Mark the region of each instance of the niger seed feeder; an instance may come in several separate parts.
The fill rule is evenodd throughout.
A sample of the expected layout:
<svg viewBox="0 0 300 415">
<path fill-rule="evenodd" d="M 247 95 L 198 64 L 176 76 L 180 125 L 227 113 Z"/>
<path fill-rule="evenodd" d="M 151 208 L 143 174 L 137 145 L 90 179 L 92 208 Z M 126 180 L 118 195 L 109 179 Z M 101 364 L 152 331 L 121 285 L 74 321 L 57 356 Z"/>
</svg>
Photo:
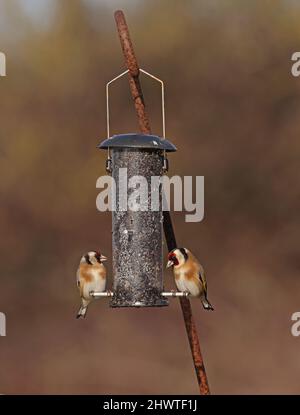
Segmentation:
<svg viewBox="0 0 300 415">
<path fill-rule="evenodd" d="M 106 168 L 114 180 L 115 184 L 115 190 L 112 214 L 112 246 L 113 268 L 113 292 L 101 293 L 93 293 L 94 298 L 111 297 L 110 307 L 151 307 L 168 305 L 167 296 L 173 296 L 173 293 L 163 293 L 163 222 L 162 199 L 162 187 L 160 179 L 167 169 L 166 152 L 176 152 L 176 147 L 168 140 L 155 135 L 135 133 L 115 135 L 109 138 L 109 101 L 108 86 L 129 71 L 127 71 L 107 83 L 107 138 L 97 147 L 108 151 L 108 156 Z M 127 181 L 136 185 L 139 190 L 144 183 L 146 196 L 142 201 L 139 197 L 138 207 L 129 206 L 129 199 L 134 200 L 134 189 L 127 187 Z M 165 132 L 164 97 L 163 83 L 159 80 L 162 87 L 163 136 Z M 153 209 L 152 201 L 153 191 L 156 196 L 157 204 Z M 157 78 L 144 71 L 143 72 L 157 80 Z"/>
</svg>

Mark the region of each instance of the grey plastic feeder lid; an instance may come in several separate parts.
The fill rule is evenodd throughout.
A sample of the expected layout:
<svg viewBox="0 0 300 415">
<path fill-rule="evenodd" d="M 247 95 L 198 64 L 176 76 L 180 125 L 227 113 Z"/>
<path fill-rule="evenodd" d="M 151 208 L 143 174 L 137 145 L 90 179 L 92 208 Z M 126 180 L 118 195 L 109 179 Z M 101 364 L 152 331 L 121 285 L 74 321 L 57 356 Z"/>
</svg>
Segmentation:
<svg viewBox="0 0 300 415">
<path fill-rule="evenodd" d="M 114 148 L 132 148 L 143 149 L 164 150 L 167 152 L 174 152 L 178 149 L 169 141 L 158 136 L 152 135 L 131 133 L 129 134 L 125 134 L 115 135 L 107 139 L 100 143 L 97 147 L 101 149 Z"/>
</svg>

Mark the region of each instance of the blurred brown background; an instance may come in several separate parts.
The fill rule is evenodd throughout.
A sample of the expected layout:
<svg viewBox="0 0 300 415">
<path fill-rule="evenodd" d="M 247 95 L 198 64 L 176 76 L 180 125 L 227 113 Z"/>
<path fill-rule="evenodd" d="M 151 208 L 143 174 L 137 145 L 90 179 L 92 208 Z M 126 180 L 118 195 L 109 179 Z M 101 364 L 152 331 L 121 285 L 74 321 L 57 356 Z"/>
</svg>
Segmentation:
<svg viewBox="0 0 300 415">
<path fill-rule="evenodd" d="M 179 244 L 192 249 L 204 264 L 208 277 L 210 301 L 215 305 L 215 313 L 205 313 L 197 300 L 193 305 L 212 394 L 299 393 L 300 339 L 291 336 L 291 314 L 300 309 L 299 254 L 299 188 L 300 80 L 291 76 L 291 54 L 300 50 L 300 9 L 298 1 L 178 0 L 113 1 L 89 0 L 0 0 L 0 49 L 7 55 L 7 78 L 0 78 L 1 235 L 1 273 L 0 310 L 7 315 L 7 337 L 0 337 L 0 393 L 102 394 L 119 393 L 197 393 L 198 389 L 179 305 L 176 299 L 166 309 L 110 309 L 105 300 L 92 304 L 85 322 L 75 319 L 79 301 L 75 281 L 75 273 L 81 254 L 98 247 L 111 258 L 111 214 L 97 212 L 95 202 L 98 191 L 95 186 L 98 176 L 105 174 L 105 154 L 95 148 L 105 136 L 105 83 L 125 69 L 112 12 L 121 7 L 125 11 L 141 67 L 164 79 L 166 83 L 167 135 L 178 147 L 178 152 L 170 156 L 171 174 L 205 175 L 205 220 L 198 224 L 185 223 L 183 212 L 173 215 Z M 138 129 L 126 80 L 112 87 L 112 133 L 130 132 Z M 159 86 L 143 77 L 143 85 L 154 132 L 161 134 Z M 174 288 L 171 273 L 166 273 L 166 288 Z"/>
</svg>

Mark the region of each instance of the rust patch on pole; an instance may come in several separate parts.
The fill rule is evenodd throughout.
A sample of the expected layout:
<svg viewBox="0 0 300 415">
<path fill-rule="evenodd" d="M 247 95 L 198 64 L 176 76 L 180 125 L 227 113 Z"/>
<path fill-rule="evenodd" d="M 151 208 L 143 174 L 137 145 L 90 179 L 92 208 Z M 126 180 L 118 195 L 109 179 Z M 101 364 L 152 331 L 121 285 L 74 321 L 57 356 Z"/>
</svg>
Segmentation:
<svg viewBox="0 0 300 415">
<path fill-rule="evenodd" d="M 180 297 L 179 299 L 185 323 L 186 330 L 188 337 L 191 351 L 192 355 L 197 378 L 199 386 L 200 395 L 209 395 L 210 393 L 207 376 L 200 347 L 200 345 L 196 327 L 192 314 L 191 304 L 188 298 Z"/>
<path fill-rule="evenodd" d="M 129 83 L 132 96 L 136 110 L 140 128 L 142 133 L 150 134 L 151 130 L 148 116 L 146 112 L 144 99 L 139 78 L 139 68 L 132 44 L 128 28 L 123 11 L 118 10 L 114 15 L 125 60 L 126 67 L 129 71 Z M 208 382 L 200 347 L 200 344 L 195 323 L 192 314 L 191 304 L 188 298 L 180 298 L 180 303 L 182 311 L 193 360 L 196 374 L 199 386 L 200 395 L 206 395 L 210 394 Z M 164 231 L 169 252 L 177 246 L 175 235 L 170 214 L 170 212 L 164 211 Z"/>
<path fill-rule="evenodd" d="M 117 25 L 118 32 L 120 39 L 121 45 L 128 69 L 132 77 L 139 77 L 139 68 L 130 37 L 128 28 L 124 14 L 122 11 L 118 10 L 114 14 Z"/>
<path fill-rule="evenodd" d="M 146 112 L 144 100 L 140 82 L 139 81 L 139 68 L 130 37 L 128 28 L 123 11 L 116 11 L 114 15 L 123 52 L 126 66 L 129 71 L 129 81 L 131 93 L 134 103 L 138 118 L 139 126 L 141 132 L 147 134 L 151 134 L 151 130 L 150 126 L 149 119 Z"/>
</svg>

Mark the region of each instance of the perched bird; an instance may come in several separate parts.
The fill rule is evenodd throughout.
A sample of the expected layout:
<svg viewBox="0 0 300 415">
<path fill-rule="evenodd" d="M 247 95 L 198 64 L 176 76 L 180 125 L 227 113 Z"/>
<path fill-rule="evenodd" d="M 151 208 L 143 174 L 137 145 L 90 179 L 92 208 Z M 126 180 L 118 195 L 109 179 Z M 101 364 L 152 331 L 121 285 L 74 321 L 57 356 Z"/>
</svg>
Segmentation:
<svg viewBox="0 0 300 415">
<path fill-rule="evenodd" d="M 192 253 L 187 248 L 177 248 L 168 253 L 168 259 L 167 268 L 173 266 L 173 271 L 176 285 L 179 291 L 184 292 L 189 292 L 191 296 L 199 297 L 205 310 L 214 310 L 207 298 L 207 285 L 203 267 L 201 265 Z"/>
<path fill-rule="evenodd" d="M 105 256 L 96 251 L 90 251 L 85 255 L 81 258 L 76 278 L 78 287 L 80 292 L 81 302 L 81 306 L 77 314 L 77 318 L 84 317 L 86 316 L 87 308 L 89 304 L 93 299 L 90 293 L 94 291 L 102 292 L 105 291 L 106 283 L 106 269 L 102 263 L 108 259 Z"/>
</svg>

